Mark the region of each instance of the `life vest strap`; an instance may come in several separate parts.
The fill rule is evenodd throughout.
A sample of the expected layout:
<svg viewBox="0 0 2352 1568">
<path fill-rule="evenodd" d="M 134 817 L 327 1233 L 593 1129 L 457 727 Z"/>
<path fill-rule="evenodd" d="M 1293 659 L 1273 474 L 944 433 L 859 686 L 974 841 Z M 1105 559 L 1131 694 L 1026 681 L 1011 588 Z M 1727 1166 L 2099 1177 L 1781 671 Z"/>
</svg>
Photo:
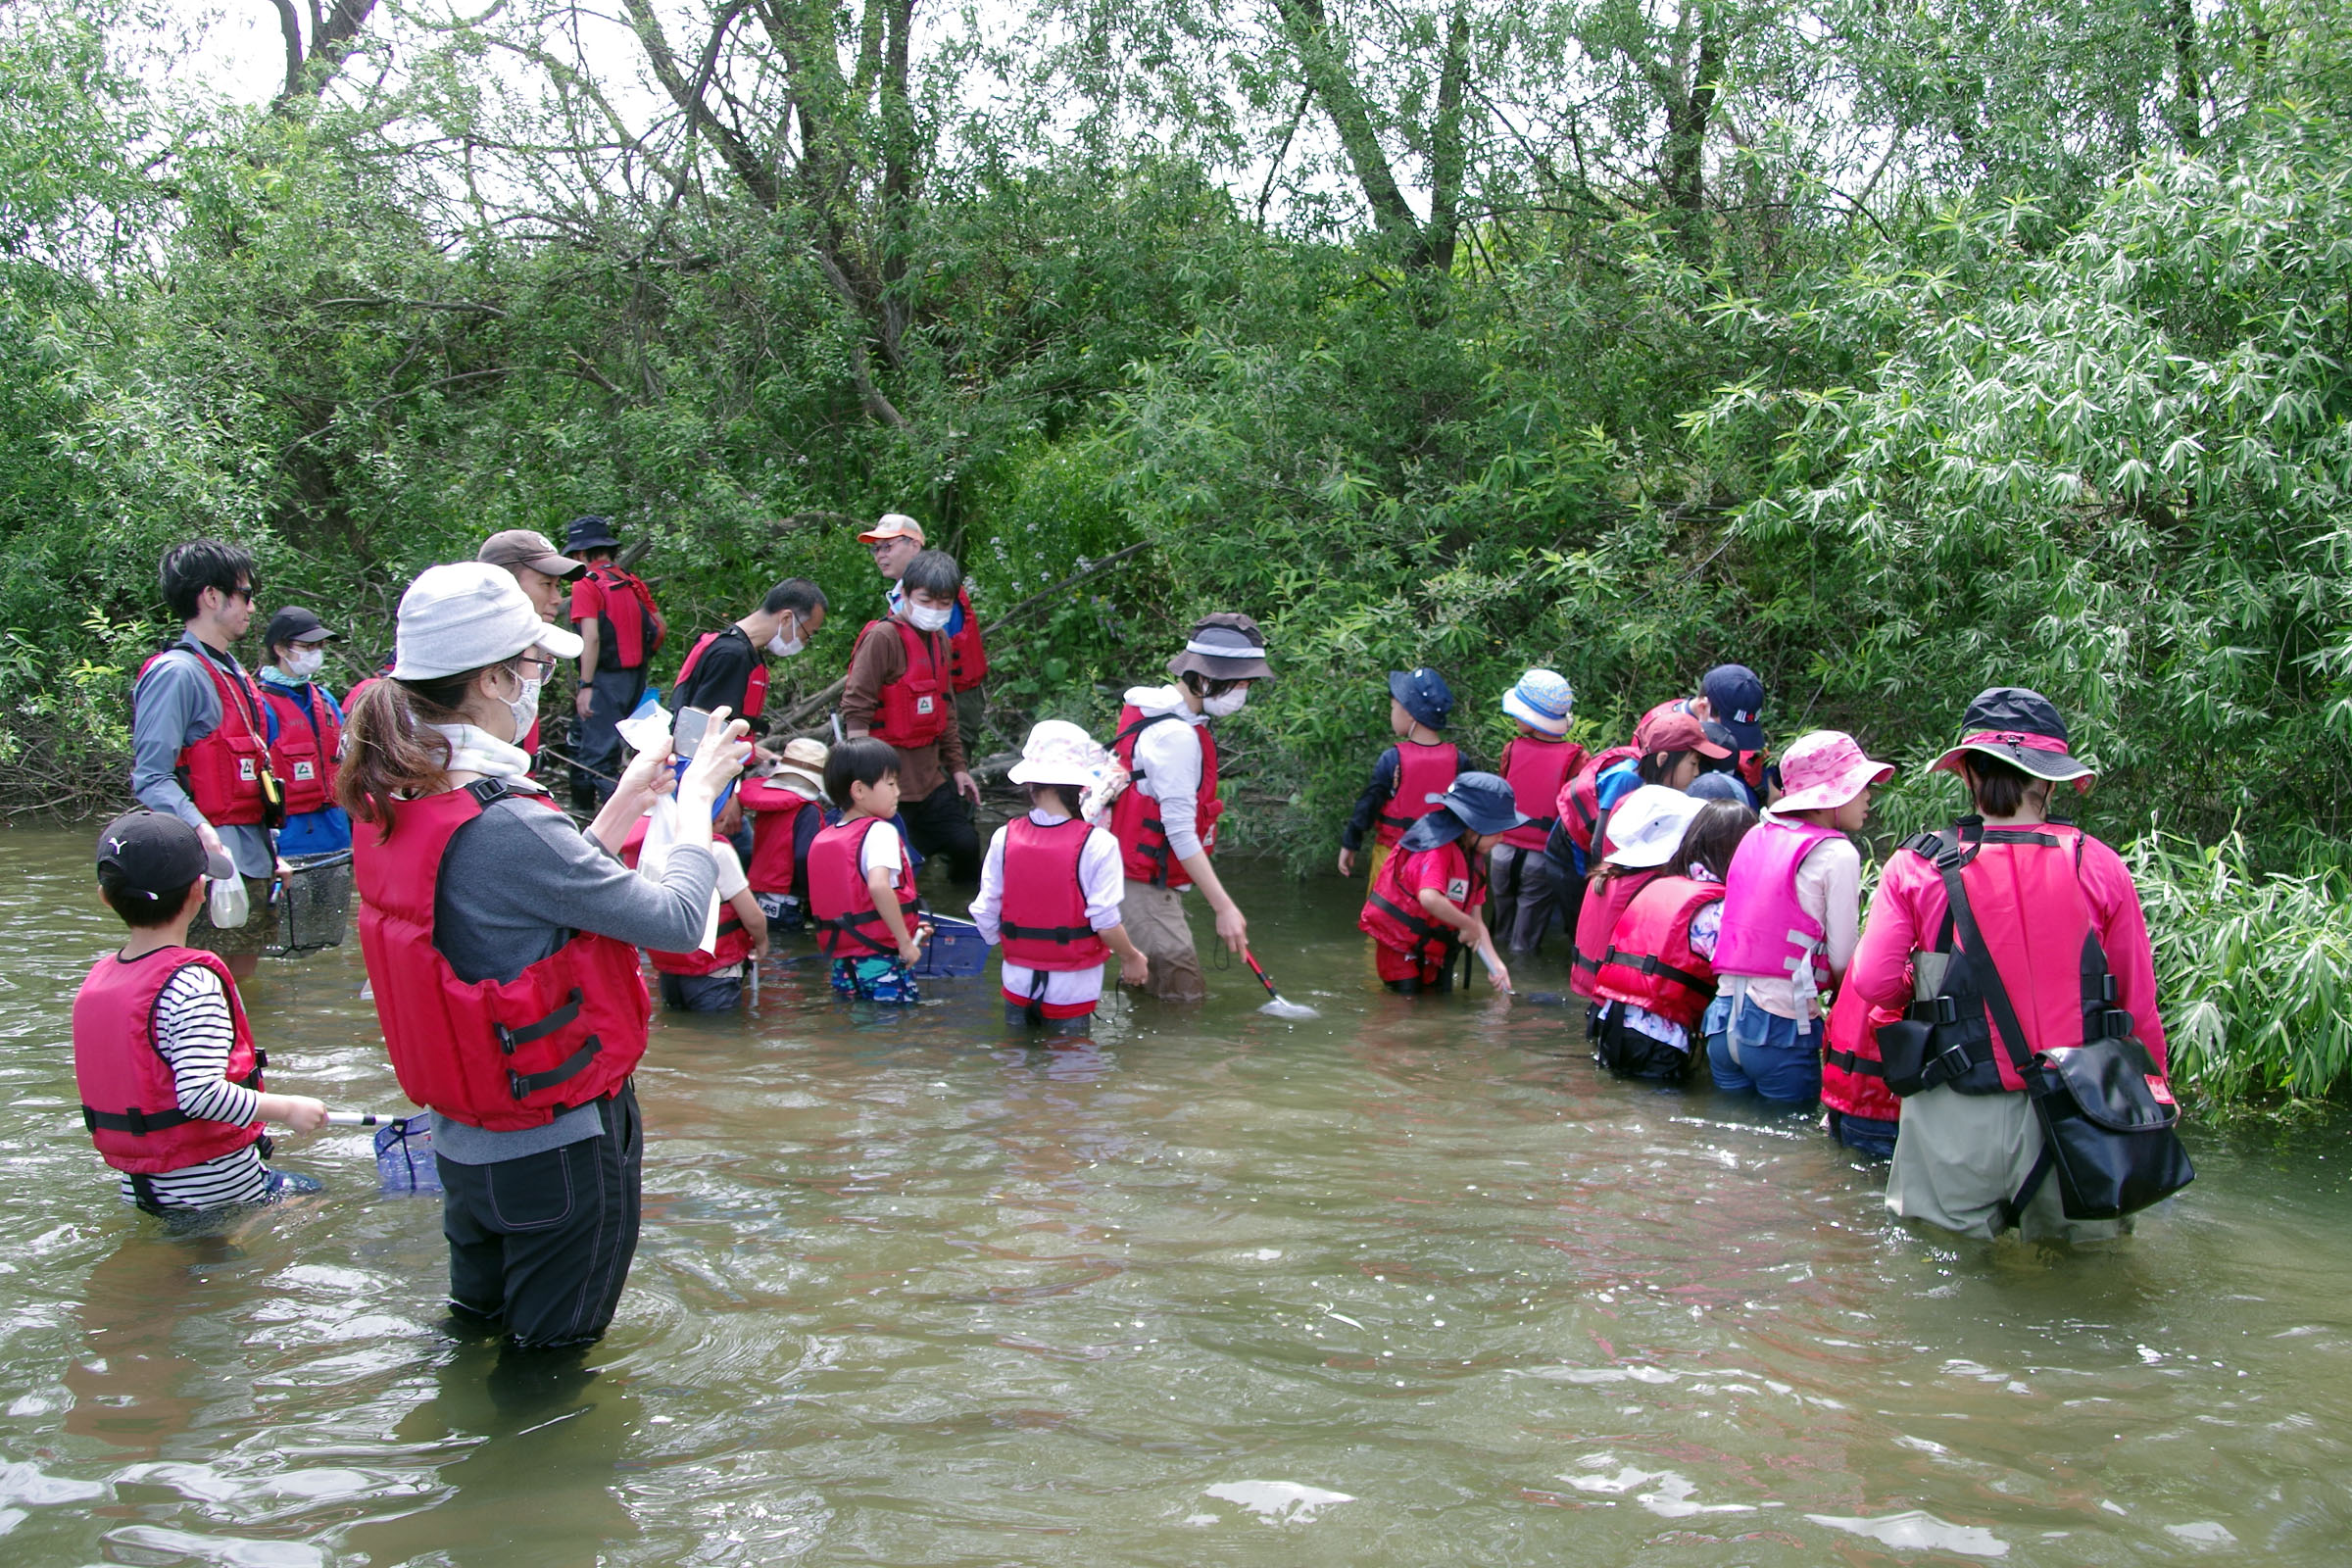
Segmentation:
<svg viewBox="0 0 2352 1568">
<path fill-rule="evenodd" d="M 1826 1058 L 1828 1064 L 1853 1075 L 1884 1078 L 1885 1074 L 1884 1063 L 1877 1059 L 1864 1057 L 1855 1053 L 1838 1048 L 1827 1048 Z"/>
<path fill-rule="evenodd" d="M 1074 926 L 1030 926 L 1008 921 L 1000 921 L 1000 928 L 1002 936 L 1022 940 L 1036 940 L 1061 944 L 1073 943 L 1097 935 L 1092 925 Z"/>
<path fill-rule="evenodd" d="M 504 1054 L 512 1054 L 516 1047 L 534 1042 L 564 1027 L 576 1019 L 582 1009 L 584 1000 L 582 988 L 575 987 L 569 992 L 565 1003 L 533 1024 L 513 1028 L 503 1024 L 494 1024 L 493 1028 Z"/>
<path fill-rule="evenodd" d="M 1422 941 L 1441 943 L 1449 950 L 1459 946 L 1459 935 L 1451 928 L 1429 920 L 1424 912 L 1419 910 L 1407 911 L 1376 890 L 1369 893 L 1369 901 L 1396 918 Z"/>
<path fill-rule="evenodd" d="M 154 1113 L 146 1113 L 135 1107 L 123 1112 L 108 1112 L 83 1104 L 81 1108 L 86 1130 L 93 1133 L 101 1130 L 144 1136 L 187 1124 L 194 1119 L 176 1107 Z"/>
<path fill-rule="evenodd" d="M 584 1041 L 579 1049 L 554 1068 L 536 1074 L 520 1074 L 510 1069 L 508 1076 L 513 1098 L 519 1102 L 540 1091 L 560 1085 L 583 1071 L 602 1051 L 601 1038 L 592 1034 Z"/>
<path fill-rule="evenodd" d="M 1645 975 L 1662 975 L 1693 992 L 1710 993 L 1714 988 L 1713 980 L 1667 963 L 1654 955 L 1636 955 L 1611 946 L 1601 960 L 1602 966 L 1617 962 Z"/>
</svg>

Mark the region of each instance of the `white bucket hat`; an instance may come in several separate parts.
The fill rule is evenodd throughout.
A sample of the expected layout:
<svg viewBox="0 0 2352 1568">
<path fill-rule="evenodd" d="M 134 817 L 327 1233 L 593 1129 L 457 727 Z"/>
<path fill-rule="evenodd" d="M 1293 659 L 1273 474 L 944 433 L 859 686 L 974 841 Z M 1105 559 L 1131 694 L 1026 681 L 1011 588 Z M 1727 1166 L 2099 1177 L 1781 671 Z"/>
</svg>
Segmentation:
<svg viewBox="0 0 2352 1568">
<path fill-rule="evenodd" d="M 418 575 L 403 596 L 397 613 L 394 679 L 435 679 L 497 664 L 535 646 L 562 660 L 577 659 L 584 648 L 578 635 L 542 620 L 509 569 L 480 562 L 432 565 Z"/>
<path fill-rule="evenodd" d="M 1610 863 L 1636 869 L 1662 865 L 1672 858 L 1705 801 L 1663 785 L 1642 785 L 1623 798 L 1610 812 L 1605 829 L 1614 848 L 1604 857 Z"/>
<path fill-rule="evenodd" d="M 1014 784 L 1061 784 L 1086 789 L 1101 781 L 1109 756 L 1080 725 L 1062 720 L 1045 720 L 1034 726 L 1025 741 L 1021 758 L 1010 769 L 1007 777 Z"/>
</svg>

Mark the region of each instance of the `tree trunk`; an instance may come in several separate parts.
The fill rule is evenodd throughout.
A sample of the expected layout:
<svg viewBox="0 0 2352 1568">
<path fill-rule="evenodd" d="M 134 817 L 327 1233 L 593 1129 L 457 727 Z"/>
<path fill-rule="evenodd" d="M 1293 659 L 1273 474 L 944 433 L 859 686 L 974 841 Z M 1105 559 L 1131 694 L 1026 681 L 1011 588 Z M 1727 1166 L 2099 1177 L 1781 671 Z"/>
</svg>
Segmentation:
<svg viewBox="0 0 2352 1568">
<path fill-rule="evenodd" d="M 1321 0 L 1276 0 L 1306 83 L 1330 118 L 1380 232 L 1396 247 L 1408 269 L 1419 270 L 1430 265 L 1426 238 L 1382 150 L 1369 109 L 1353 78 L 1340 42 L 1333 34 Z"/>
<path fill-rule="evenodd" d="M 1459 209 L 1466 160 L 1462 127 L 1462 106 L 1466 91 L 1471 27 L 1467 0 L 1458 0 L 1449 23 L 1431 141 L 1432 204 L 1425 248 L 1430 270 L 1443 276 L 1451 273 L 1459 224 Z"/>
</svg>

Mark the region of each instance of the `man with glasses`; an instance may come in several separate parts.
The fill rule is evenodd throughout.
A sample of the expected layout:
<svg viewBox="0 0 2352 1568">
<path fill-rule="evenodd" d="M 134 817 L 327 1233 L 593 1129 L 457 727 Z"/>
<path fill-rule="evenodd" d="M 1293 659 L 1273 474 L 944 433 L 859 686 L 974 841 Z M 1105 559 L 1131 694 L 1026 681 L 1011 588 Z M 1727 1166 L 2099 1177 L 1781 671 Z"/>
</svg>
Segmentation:
<svg viewBox="0 0 2352 1568">
<path fill-rule="evenodd" d="M 254 612 L 253 560 L 246 551 L 219 540 L 200 539 L 172 548 L 161 561 L 160 581 L 172 612 L 183 621 L 182 637 L 143 665 L 132 692 L 132 793 L 143 806 L 178 817 L 195 829 L 208 854 L 208 877 L 242 879 L 249 912 L 242 925 L 224 929 L 215 924 L 209 900 L 190 928 L 186 944 L 220 955 L 236 980 L 248 979 L 274 934 L 274 911 L 267 897 L 276 864 L 275 829 L 283 819 L 283 787 L 270 768 L 264 697 L 229 649 L 247 631 Z"/>
</svg>

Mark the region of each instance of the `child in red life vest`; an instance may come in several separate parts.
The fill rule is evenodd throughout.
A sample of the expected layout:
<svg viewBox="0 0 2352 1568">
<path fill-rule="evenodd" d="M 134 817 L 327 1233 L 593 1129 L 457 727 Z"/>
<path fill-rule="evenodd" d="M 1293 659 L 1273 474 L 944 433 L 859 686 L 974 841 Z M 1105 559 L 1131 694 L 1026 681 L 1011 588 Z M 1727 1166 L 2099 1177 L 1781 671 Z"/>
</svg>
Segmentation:
<svg viewBox="0 0 2352 1568">
<path fill-rule="evenodd" d="M 1343 877 L 1354 874 L 1356 853 L 1369 830 L 1376 842 L 1371 863 L 1371 880 L 1376 884 L 1383 864 L 1406 830 L 1430 810 L 1427 803 L 1447 789 L 1466 763 L 1460 750 L 1438 734 L 1448 724 L 1454 700 L 1446 680 L 1431 667 L 1390 672 L 1391 727 L 1398 742 L 1377 758 L 1368 785 L 1355 804 L 1345 828 L 1336 866 Z"/>
<path fill-rule="evenodd" d="M 829 750 L 821 743 L 804 738 L 789 742 L 772 773 L 745 778 L 739 783 L 738 798 L 751 822 L 753 854 L 745 872 L 752 891 L 772 929 L 796 933 L 805 927 L 807 916 L 808 858 L 815 837 L 831 815 L 824 801 L 823 773 Z"/>
<path fill-rule="evenodd" d="M 837 995 L 866 1001 L 910 1004 L 920 1000 L 910 968 L 933 928 L 920 918 L 920 905 L 903 840 L 890 819 L 899 808 L 899 753 L 887 742 L 864 736 L 831 748 L 825 766 L 826 792 L 844 808 L 841 822 L 819 830 L 809 853 L 808 897 L 820 950 L 832 960 L 831 980 Z"/>
<path fill-rule="evenodd" d="M 1516 808 L 1527 820 L 1504 834 L 1492 852 L 1489 863 L 1492 927 L 1514 958 L 1536 952 L 1567 889 L 1581 905 L 1582 882 L 1562 877 L 1544 847 L 1558 819 L 1556 803 L 1561 791 L 1587 760 L 1585 748 L 1567 738 L 1574 694 L 1567 680 L 1555 671 L 1528 669 L 1500 704 L 1519 731 L 1504 747 L 1497 770 L 1512 786 Z"/>
<path fill-rule="evenodd" d="M 1723 879 L 1740 842 L 1756 822 L 1755 813 L 1738 800 L 1706 800 L 1665 792 L 1666 808 L 1639 823 L 1627 822 L 1618 833 L 1621 846 L 1607 858 L 1621 867 L 1656 866 L 1658 873 L 1636 892 L 1615 923 L 1595 983 L 1599 997 L 1591 1015 L 1594 1059 L 1620 1076 L 1673 1081 L 1684 1076 L 1693 1060 L 1692 1035 L 1716 992 L 1713 963 L 1722 918 Z"/>
<path fill-rule="evenodd" d="M 1869 759 L 1852 737 L 1838 731 L 1815 731 L 1793 741 L 1781 761 L 1785 791 L 1740 844 L 1727 875 L 1723 926 L 1713 964 L 1724 983 L 1708 1018 L 1710 1070 L 1717 1087 L 1788 1105 L 1810 1105 L 1820 1097 L 1825 997 L 1840 982 L 1855 950 L 1859 919 L 1860 854 L 1849 836 L 1864 825 L 1873 787 L 1891 775 L 1893 766 Z"/>
<path fill-rule="evenodd" d="M 1478 953 L 1498 992 L 1511 990 L 1510 978 L 1477 910 L 1486 899 L 1485 855 L 1501 834 L 1524 823 L 1507 781 L 1488 772 L 1462 773 L 1443 795 L 1429 798 L 1433 808 L 1400 837 L 1397 852 L 1381 864 L 1358 925 L 1375 939 L 1376 972 L 1389 989 L 1406 996 L 1452 988 L 1451 959 L 1465 946 Z"/>
<path fill-rule="evenodd" d="M 729 1012 L 737 1007 L 744 994 L 746 966 L 760 964 L 770 949 L 765 913 L 755 898 L 732 845 L 714 835 L 709 844 L 716 868 L 714 888 L 716 914 L 707 945 L 687 952 L 647 950 L 658 976 L 662 1003 L 669 1009 L 702 1013 Z M 651 810 L 632 825 L 620 851 L 623 862 L 659 883 L 671 836 L 665 831 L 652 865 L 641 861 L 655 814 Z"/>
<path fill-rule="evenodd" d="M 1121 925 L 1124 879 L 1119 842 L 1105 828 L 1091 825 L 1081 810 L 1092 792 L 1098 811 L 1107 803 L 1105 776 L 1117 776 L 1107 753 L 1076 724 L 1050 719 L 1034 726 L 1008 778 L 1027 788 L 1032 809 L 996 832 L 984 859 L 980 892 L 969 910 L 985 941 L 1003 948 L 1002 990 L 1008 1008 L 1031 1027 L 1087 1018 L 1099 1004 L 1106 956 L 1119 956 L 1122 982 L 1146 985 L 1150 964 Z"/>
<path fill-rule="evenodd" d="M 262 1082 L 263 1061 L 225 963 L 214 955 L 184 946 L 187 930 L 205 897 L 204 877 L 231 875 L 225 857 L 208 853 L 194 829 L 174 817 L 139 809 L 118 818 L 99 836 L 97 871 L 102 896 L 131 930 L 121 951 L 98 959 L 75 997 L 73 1015 L 74 1069 L 85 1124 L 105 1161 L 122 1172 L 122 1200 L 181 1226 L 210 1211 L 321 1190 L 315 1178 L 270 1169 L 262 1124 L 272 1120 L 308 1133 L 323 1125 L 326 1107 L 315 1099 L 267 1093 Z"/>
</svg>

